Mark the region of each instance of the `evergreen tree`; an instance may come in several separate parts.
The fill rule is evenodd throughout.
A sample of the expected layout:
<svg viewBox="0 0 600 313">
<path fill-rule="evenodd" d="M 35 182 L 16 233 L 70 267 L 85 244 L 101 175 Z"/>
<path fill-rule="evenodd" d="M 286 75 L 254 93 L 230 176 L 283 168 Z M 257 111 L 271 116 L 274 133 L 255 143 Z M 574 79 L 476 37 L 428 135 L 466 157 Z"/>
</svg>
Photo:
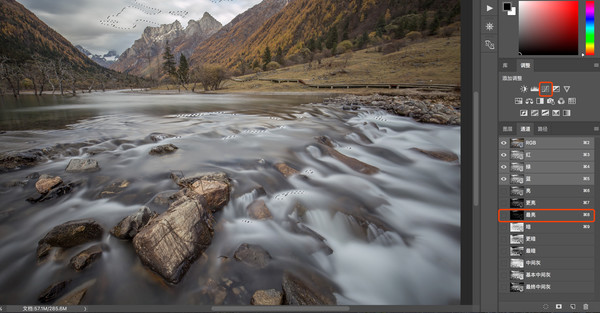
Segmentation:
<svg viewBox="0 0 600 313">
<path fill-rule="evenodd" d="M 386 26 L 384 16 L 380 17 L 377 23 L 376 30 L 376 34 L 378 37 L 382 37 Z"/>
<path fill-rule="evenodd" d="M 349 40 L 349 20 L 346 20 L 346 21 L 343 28 L 342 37 L 342 41 Z"/>
<path fill-rule="evenodd" d="M 437 11 L 437 12 L 434 19 L 430 25 L 429 26 L 429 33 L 430 35 L 434 35 L 437 31 L 437 30 L 440 26 L 441 16 L 441 11 Z"/>
<path fill-rule="evenodd" d="M 283 66 L 284 62 L 284 58 L 283 51 L 281 47 L 282 46 L 279 46 L 276 52 L 275 59 L 276 62 Z"/>
<path fill-rule="evenodd" d="M 337 28 L 336 26 L 332 26 L 329 31 L 325 41 L 325 44 L 326 48 L 331 49 L 333 48 L 334 44 L 336 44 L 338 41 L 338 35 Z"/>
<path fill-rule="evenodd" d="M 420 31 L 421 30 L 423 31 L 427 29 L 427 11 L 423 11 L 421 19 Z"/>
<path fill-rule="evenodd" d="M 316 42 L 314 38 L 312 38 L 308 41 L 307 46 L 307 48 L 313 52 L 316 50 Z"/>
<path fill-rule="evenodd" d="M 367 44 L 369 40 L 368 35 L 365 31 L 361 36 L 357 38 L 356 45 L 359 48 L 357 49 L 362 49 Z"/>
<path fill-rule="evenodd" d="M 169 46 L 169 42 L 167 41 L 165 46 L 165 50 L 163 54 L 163 69 L 168 75 L 172 76 L 176 76 L 177 74 L 176 69 L 176 65 L 174 55 L 173 55 Z"/>
<path fill-rule="evenodd" d="M 184 54 L 181 54 L 180 57 L 179 62 L 179 66 L 177 70 L 178 77 L 182 84 L 187 84 L 189 79 L 189 65 L 187 59 Z"/>
<path fill-rule="evenodd" d="M 269 47 L 267 46 L 265 49 L 265 50 L 262 57 L 263 61 L 263 70 L 266 70 L 266 65 L 271 62 L 272 58 L 271 52 Z"/>
</svg>

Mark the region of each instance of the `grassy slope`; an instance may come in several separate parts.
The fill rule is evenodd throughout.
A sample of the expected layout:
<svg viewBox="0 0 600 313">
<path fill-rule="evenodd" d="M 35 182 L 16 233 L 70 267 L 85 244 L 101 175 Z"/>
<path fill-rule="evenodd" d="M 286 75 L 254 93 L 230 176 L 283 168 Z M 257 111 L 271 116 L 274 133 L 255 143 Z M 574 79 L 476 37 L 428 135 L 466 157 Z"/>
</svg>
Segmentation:
<svg viewBox="0 0 600 313">
<path fill-rule="evenodd" d="M 310 70 L 306 63 L 276 70 L 259 73 L 259 78 L 275 78 L 302 79 L 308 84 L 364 83 L 424 83 L 451 84 L 460 85 L 460 36 L 454 36 L 450 38 L 429 38 L 422 41 L 410 44 L 396 52 L 385 55 L 374 51 L 374 47 L 352 53 L 345 69 L 345 73 L 341 73 L 345 57 L 340 56 L 323 59 L 320 66 L 314 62 Z M 249 91 L 317 91 L 317 89 L 306 87 L 296 83 L 285 83 L 279 84 L 263 81 L 251 80 L 244 82 L 227 81 L 222 92 Z M 251 79 L 255 75 L 248 75 L 238 78 L 245 79 Z M 349 90 L 339 90 L 345 93 Z"/>
</svg>

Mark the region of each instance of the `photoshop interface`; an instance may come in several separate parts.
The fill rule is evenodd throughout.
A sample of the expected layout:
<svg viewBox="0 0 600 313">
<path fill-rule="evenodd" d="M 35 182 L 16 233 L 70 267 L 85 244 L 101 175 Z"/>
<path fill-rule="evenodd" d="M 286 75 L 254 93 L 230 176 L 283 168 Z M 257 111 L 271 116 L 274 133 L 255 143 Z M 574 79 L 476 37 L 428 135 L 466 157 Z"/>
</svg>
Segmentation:
<svg viewBox="0 0 600 313">
<path fill-rule="evenodd" d="M 247 305 L 115 305 L 106 302 L 101 305 L 42 306 L 40 311 L 64 310 L 68 312 L 220 312 L 224 311 L 347 312 L 600 312 L 600 273 L 597 269 L 600 247 L 600 232 L 595 231 L 597 186 L 600 172 L 596 169 L 600 148 L 600 109 L 598 105 L 600 90 L 600 49 L 597 23 L 600 18 L 600 1 L 564 0 L 539 1 L 533 0 L 462 0 L 461 5 L 461 91 L 460 230 L 460 291 L 454 290 L 456 302 L 426 304 L 422 298 L 419 305 L 373 305 L 368 301 L 355 305 L 258 307 Z M 27 306 L 0 304 L 0 312 L 23 312 Z M 427 282 L 433 288 L 445 283 L 440 279 Z M 161 281 L 157 275 L 152 282 Z M 315 191 L 314 198 L 322 196 Z"/>
</svg>

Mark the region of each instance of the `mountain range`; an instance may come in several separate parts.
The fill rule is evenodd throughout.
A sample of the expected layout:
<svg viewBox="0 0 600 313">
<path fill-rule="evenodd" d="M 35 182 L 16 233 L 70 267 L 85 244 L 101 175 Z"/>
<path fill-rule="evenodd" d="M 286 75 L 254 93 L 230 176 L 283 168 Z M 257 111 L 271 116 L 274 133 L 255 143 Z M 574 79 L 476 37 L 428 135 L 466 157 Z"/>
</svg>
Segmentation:
<svg viewBox="0 0 600 313">
<path fill-rule="evenodd" d="M 62 58 L 76 67 L 88 70 L 101 70 L 100 66 L 87 57 L 76 48 L 65 38 L 47 25 L 31 12 L 22 5 L 14 0 L 0 0 L 0 43 L 0 56 L 6 57 L 15 62 L 20 63 L 31 60 L 34 55 L 38 55 L 44 58 L 56 60 Z"/>
<path fill-rule="evenodd" d="M 175 55 L 183 54 L 188 57 L 192 67 L 207 63 L 223 65 L 231 69 L 259 62 L 267 46 L 273 54 L 280 48 L 284 58 L 290 58 L 302 54 L 304 48 L 308 47 L 310 42 L 325 45 L 328 40 L 338 43 L 346 39 L 355 43 L 362 37 L 373 38 L 384 33 L 390 36 L 400 37 L 412 30 L 425 32 L 428 26 L 434 28 L 459 20 L 460 9 L 459 0 L 264 0 L 239 15 L 223 27 L 207 13 L 197 24 L 210 26 L 198 27 L 195 32 L 190 31 L 195 24 L 190 21 L 185 31 L 177 20 L 172 24 L 146 28 L 141 38 L 134 43 L 111 68 L 119 71 L 147 77 L 153 72 L 155 76 L 160 76 L 161 55 L 167 41 Z"/>
<path fill-rule="evenodd" d="M 192 68 L 205 64 L 217 64 L 233 69 L 261 63 L 267 47 L 274 56 L 278 52 L 279 62 L 301 62 L 306 53 L 327 53 L 338 52 L 335 45 L 344 43 L 355 49 L 366 41 L 375 43 L 394 38 L 403 38 L 407 33 L 416 31 L 422 34 L 435 34 L 439 27 L 460 21 L 460 4 L 458 0 L 265 0 L 237 16 L 224 26 L 207 12 L 198 21 L 190 20 L 185 28 L 177 21 L 157 27 L 147 27 L 133 45 L 117 57 L 115 51 L 102 55 L 95 55 L 81 47 L 77 48 L 15 0 L 0 0 L 0 56 L 7 57 L 18 64 L 32 59 L 35 55 L 54 60 L 61 59 L 84 71 L 105 72 L 97 63 L 126 74 L 123 78 L 130 80 L 130 74 L 147 78 L 160 79 L 162 75 L 162 56 L 167 42 L 176 58 L 183 54 L 187 57 Z"/>
<path fill-rule="evenodd" d="M 174 53 L 178 54 L 183 54 L 189 57 L 198 45 L 220 29 L 223 25 L 215 19 L 208 13 L 204 13 L 203 17 L 199 21 L 190 20 L 185 30 L 179 21 L 176 21 L 171 24 L 165 24 L 158 27 L 146 27 L 140 39 L 136 40 L 132 46 L 123 52 L 116 62 L 109 67 L 118 71 L 140 76 L 151 77 L 155 77 L 160 74 L 158 70 L 163 62 L 161 57 L 167 43 L 171 46 Z"/>
<path fill-rule="evenodd" d="M 116 50 L 110 50 L 106 53 L 102 55 L 98 54 L 92 54 L 91 52 L 80 45 L 76 45 L 75 47 L 89 58 L 101 66 L 107 68 L 118 60 L 119 56 Z"/>
</svg>

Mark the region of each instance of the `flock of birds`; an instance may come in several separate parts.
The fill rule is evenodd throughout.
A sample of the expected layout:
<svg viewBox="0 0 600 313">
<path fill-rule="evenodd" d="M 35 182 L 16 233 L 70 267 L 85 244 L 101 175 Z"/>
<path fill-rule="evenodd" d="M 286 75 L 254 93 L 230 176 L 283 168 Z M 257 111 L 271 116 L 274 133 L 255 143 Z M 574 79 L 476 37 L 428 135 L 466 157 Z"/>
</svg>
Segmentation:
<svg viewBox="0 0 600 313">
<path fill-rule="evenodd" d="M 157 8 L 148 5 L 141 2 L 141 0 L 134 0 L 133 4 L 125 6 L 117 13 L 113 15 L 109 15 L 106 19 L 100 20 L 100 24 L 106 26 L 121 30 L 130 30 L 135 29 L 138 23 L 144 23 L 156 26 L 160 26 L 160 24 L 154 21 L 147 19 L 135 19 L 132 23 L 128 23 L 128 26 L 123 26 L 123 22 L 119 20 L 120 15 L 127 10 L 137 9 L 147 15 L 151 16 L 155 16 L 159 14 L 163 13 L 163 11 Z M 190 13 L 185 10 L 171 10 L 166 13 L 171 15 L 180 17 L 184 18 Z M 209 0 L 214 3 L 229 2 L 234 0 Z"/>
</svg>

